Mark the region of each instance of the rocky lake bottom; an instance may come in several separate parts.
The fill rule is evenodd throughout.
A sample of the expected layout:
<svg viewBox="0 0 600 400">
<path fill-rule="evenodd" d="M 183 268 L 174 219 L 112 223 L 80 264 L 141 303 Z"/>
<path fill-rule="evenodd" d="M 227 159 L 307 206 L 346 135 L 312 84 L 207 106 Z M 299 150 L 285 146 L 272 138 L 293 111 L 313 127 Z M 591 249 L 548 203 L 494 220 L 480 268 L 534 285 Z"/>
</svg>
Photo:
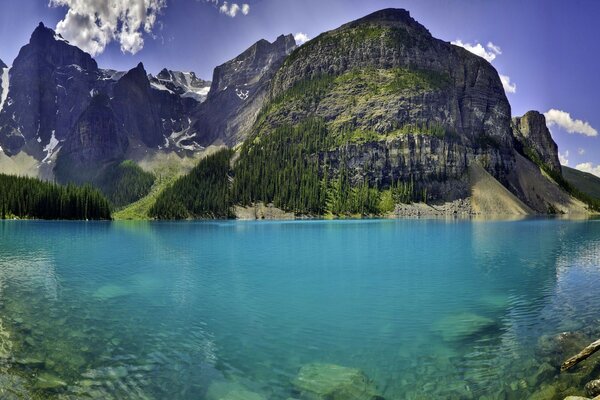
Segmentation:
<svg viewBox="0 0 600 400">
<path fill-rule="evenodd" d="M 138 223 L 98 223 L 11 221 L 0 222 L 0 398 L 5 399 L 196 399 L 219 400 L 313 399 L 358 400 L 397 399 L 564 399 L 567 395 L 594 396 L 584 388 L 589 381 L 600 378 L 600 359 L 594 355 L 569 372 L 559 372 L 560 364 L 600 336 L 600 220 L 527 219 L 519 221 L 415 220 Z"/>
</svg>

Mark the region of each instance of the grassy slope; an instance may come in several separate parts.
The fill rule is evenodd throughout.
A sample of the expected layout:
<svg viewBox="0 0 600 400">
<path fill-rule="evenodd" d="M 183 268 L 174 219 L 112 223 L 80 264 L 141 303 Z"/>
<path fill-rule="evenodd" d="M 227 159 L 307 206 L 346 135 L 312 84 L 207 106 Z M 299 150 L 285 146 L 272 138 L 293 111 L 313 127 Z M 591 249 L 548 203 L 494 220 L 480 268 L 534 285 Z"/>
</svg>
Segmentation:
<svg viewBox="0 0 600 400">
<path fill-rule="evenodd" d="M 175 174 L 166 175 L 156 180 L 151 188 L 149 193 L 144 197 L 137 201 L 114 213 L 113 214 L 113 220 L 146 220 L 150 219 L 148 213 L 160 193 L 173 182 L 175 181 L 179 174 L 173 173 Z"/>
<path fill-rule="evenodd" d="M 223 147 L 217 146 L 211 146 L 203 152 L 192 157 L 181 158 L 173 153 L 159 153 L 146 157 L 135 160 L 145 171 L 151 172 L 157 177 L 148 195 L 116 212 L 113 213 L 113 219 L 118 220 L 150 220 L 148 213 L 155 202 L 159 194 L 179 177 L 187 173 L 203 158 L 208 155 L 212 154 Z"/>
<path fill-rule="evenodd" d="M 600 199 L 600 179 L 594 175 L 571 168 L 564 166 L 562 168 L 563 175 L 567 181 L 581 191 L 595 198 Z"/>
</svg>

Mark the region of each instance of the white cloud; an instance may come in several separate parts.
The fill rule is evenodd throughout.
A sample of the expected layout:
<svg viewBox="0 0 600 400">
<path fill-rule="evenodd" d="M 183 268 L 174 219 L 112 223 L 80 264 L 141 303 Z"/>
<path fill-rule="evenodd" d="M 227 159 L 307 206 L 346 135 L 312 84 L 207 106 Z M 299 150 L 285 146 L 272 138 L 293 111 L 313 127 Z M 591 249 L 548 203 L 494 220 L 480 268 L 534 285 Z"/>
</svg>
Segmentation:
<svg viewBox="0 0 600 400">
<path fill-rule="evenodd" d="M 502 51 L 500 47 L 496 45 L 491 42 L 488 42 L 487 46 L 488 48 L 489 49 L 499 55 L 502 54 Z"/>
<path fill-rule="evenodd" d="M 229 3 L 228 1 L 224 1 L 222 5 L 218 8 L 221 13 L 233 18 L 237 16 L 240 12 L 244 15 L 248 15 L 250 11 L 250 7 L 249 4 L 245 4 L 240 5 L 236 3 Z"/>
<path fill-rule="evenodd" d="M 477 55 L 485 59 L 491 63 L 498 55 L 502 54 L 500 47 L 489 41 L 485 47 L 479 43 L 472 44 L 464 42 L 459 39 L 456 40 L 451 42 L 451 44 L 464 48 L 472 53 Z"/>
<path fill-rule="evenodd" d="M 305 43 L 310 40 L 310 38 L 307 34 L 300 32 L 299 32 L 295 34 L 294 37 L 295 40 L 298 45 L 301 45 Z"/>
<path fill-rule="evenodd" d="M 479 43 L 472 44 L 464 42 L 459 39 L 456 40 L 451 42 L 451 44 L 464 48 L 470 52 L 485 59 L 487 61 L 491 63 L 500 55 L 502 54 L 502 49 L 497 45 L 489 41 L 485 47 Z M 517 87 L 516 83 L 511 82 L 511 78 L 507 75 L 499 74 L 504 89 L 506 93 L 516 93 Z"/>
<path fill-rule="evenodd" d="M 592 137 L 598 135 L 597 130 L 591 126 L 588 122 L 577 119 L 573 119 L 569 113 L 564 111 L 553 109 L 551 109 L 545 113 L 546 121 L 548 126 L 552 126 L 556 125 L 564 129 L 569 133 L 576 133 Z"/>
<path fill-rule="evenodd" d="M 568 166 L 569 162 L 568 158 L 569 156 L 569 152 L 567 149 L 564 154 L 558 153 L 559 161 L 561 165 Z"/>
<path fill-rule="evenodd" d="M 500 78 L 503 86 L 506 93 L 516 93 L 517 88 L 516 83 L 511 83 L 511 81 L 510 77 L 506 75 L 500 74 Z"/>
<path fill-rule="evenodd" d="M 166 7 L 166 0 L 49 0 L 49 6 L 54 7 L 67 7 L 67 13 L 62 20 L 58 22 L 55 30 L 72 43 L 93 55 L 101 54 L 108 44 L 114 40 L 120 43 L 121 51 L 134 54 L 143 48 L 144 44 L 143 32 L 151 34 L 161 10 Z"/>
<path fill-rule="evenodd" d="M 577 164 L 575 168 L 581 171 L 590 173 L 600 177 L 600 165 L 594 165 L 594 164 L 590 162 L 586 162 L 586 163 Z"/>
</svg>

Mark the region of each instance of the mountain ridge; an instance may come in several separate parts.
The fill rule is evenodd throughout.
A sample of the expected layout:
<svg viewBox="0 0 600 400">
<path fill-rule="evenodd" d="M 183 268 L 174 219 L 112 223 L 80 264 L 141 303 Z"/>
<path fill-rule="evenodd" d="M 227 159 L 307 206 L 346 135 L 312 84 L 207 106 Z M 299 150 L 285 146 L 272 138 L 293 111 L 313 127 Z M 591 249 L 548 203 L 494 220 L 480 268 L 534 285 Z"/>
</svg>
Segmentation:
<svg viewBox="0 0 600 400">
<path fill-rule="evenodd" d="M 126 160 L 159 159 L 171 153 L 182 159 L 200 157 L 210 145 L 232 147 L 230 171 L 221 166 L 218 173 L 226 173 L 232 188 L 219 191 L 236 205 L 271 204 L 288 212 L 307 215 L 390 212 L 390 198 L 397 202 L 451 202 L 471 198 L 474 188 L 468 173 L 477 165 L 509 192 L 535 213 L 584 213 L 586 206 L 570 197 L 577 194 L 562 177 L 557 150 L 541 113 L 532 112 L 511 119 L 511 109 L 497 70 L 488 62 L 462 48 L 436 38 L 404 9 L 384 9 L 321 34 L 298 48 L 292 35 L 282 35 L 272 42 L 261 39 L 233 59 L 215 67 L 211 82 L 198 79 L 194 74 L 163 69 L 154 77 L 140 63 L 128 71 L 101 70 L 93 58 L 41 24 L 34 30 L 29 43 L 22 48 L 11 70 L 6 104 L 0 112 L 0 143 L 7 157 L 31 157 L 47 177 L 63 182 L 101 184 Z M 197 215 L 224 215 L 207 211 Z M 209 176 L 196 169 L 196 177 Z M 139 175 L 143 172 L 131 169 L 129 174 Z M 178 216 L 186 214 L 179 207 Z"/>
</svg>

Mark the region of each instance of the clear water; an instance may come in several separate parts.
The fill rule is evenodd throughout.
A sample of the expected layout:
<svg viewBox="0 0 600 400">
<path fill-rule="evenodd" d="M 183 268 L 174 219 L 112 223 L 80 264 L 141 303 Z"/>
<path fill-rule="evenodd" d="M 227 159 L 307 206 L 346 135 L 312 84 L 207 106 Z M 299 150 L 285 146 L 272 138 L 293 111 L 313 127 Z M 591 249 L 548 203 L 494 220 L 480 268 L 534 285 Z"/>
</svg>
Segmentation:
<svg viewBox="0 0 600 400">
<path fill-rule="evenodd" d="M 600 221 L 529 220 L 510 222 L 391 220 L 358 221 L 127 223 L 33 222 L 0 221 L 0 387 L 32 396 L 74 398 L 78 395 L 101 398 L 218 399 L 216 387 L 243 388 L 267 399 L 285 399 L 299 395 L 291 383 L 302 366 L 312 363 L 328 363 L 362 370 L 376 385 L 386 399 L 453 398 L 504 398 L 507 389 L 525 396 L 557 378 L 551 374 L 540 377 L 535 374 L 544 359 L 539 350 L 540 339 L 564 331 L 581 331 L 598 326 L 600 307 Z"/>
</svg>

